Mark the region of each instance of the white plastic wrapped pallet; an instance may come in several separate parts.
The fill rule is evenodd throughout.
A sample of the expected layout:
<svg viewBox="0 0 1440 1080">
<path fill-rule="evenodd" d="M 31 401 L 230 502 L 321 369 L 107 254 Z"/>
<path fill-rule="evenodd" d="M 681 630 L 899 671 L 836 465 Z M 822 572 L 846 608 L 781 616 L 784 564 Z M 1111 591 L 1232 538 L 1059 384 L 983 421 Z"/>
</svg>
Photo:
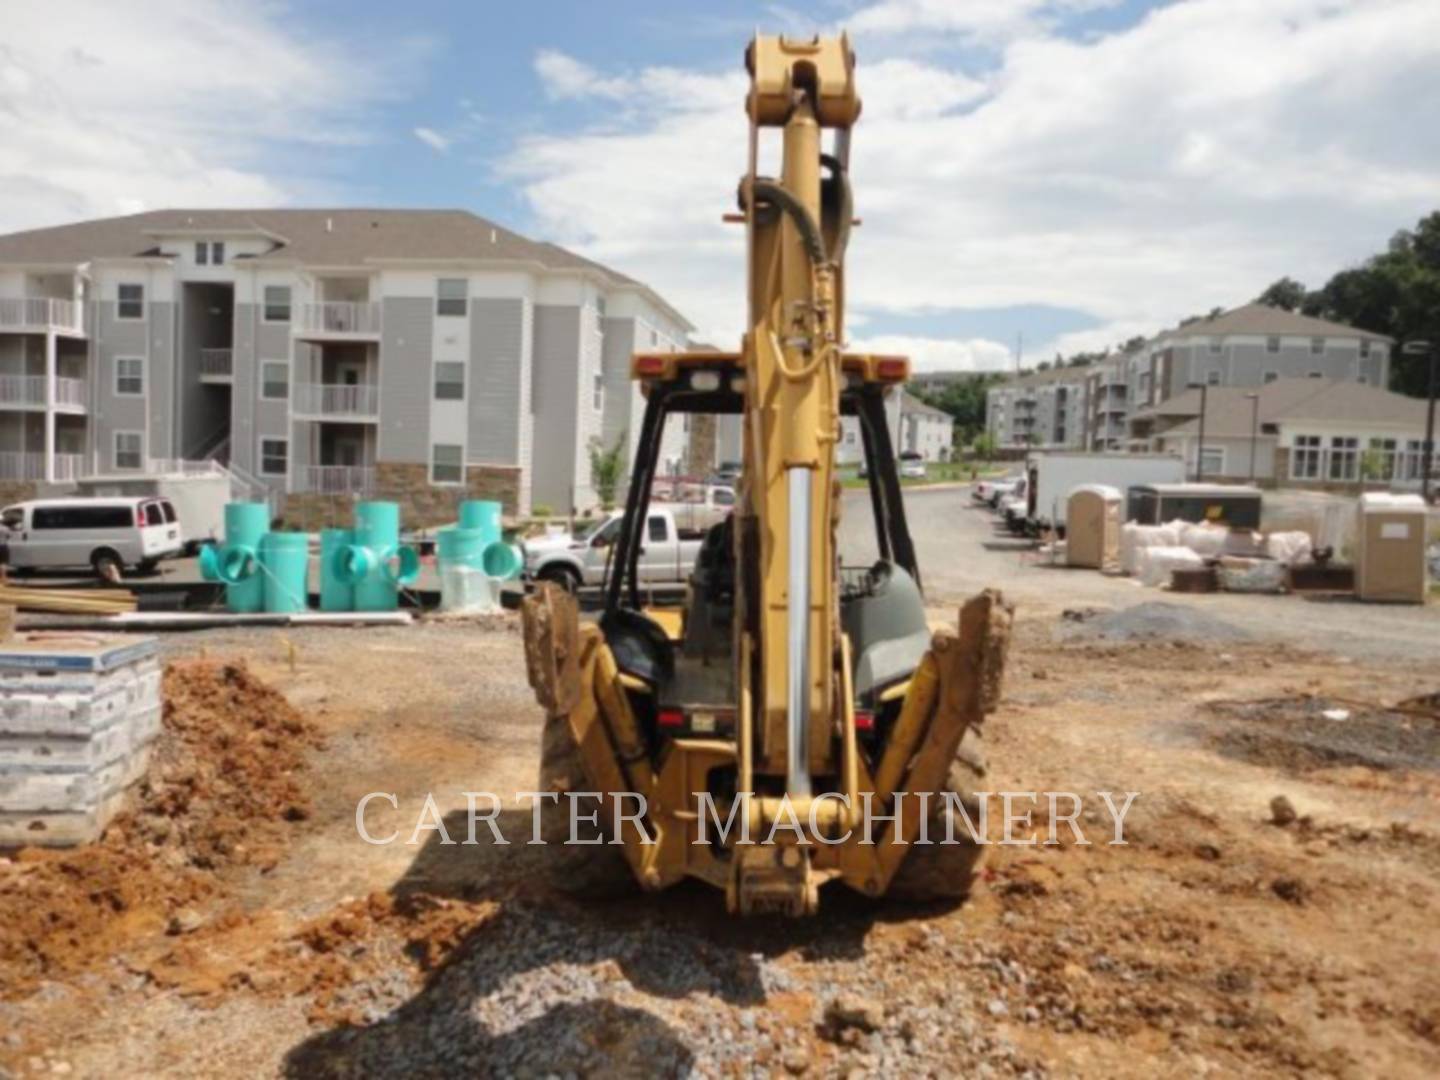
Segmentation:
<svg viewBox="0 0 1440 1080">
<path fill-rule="evenodd" d="M 1120 559 L 1122 572 L 1131 575 L 1139 575 L 1141 552 L 1149 547 L 1173 547 L 1179 544 L 1180 522 L 1173 522 L 1167 525 L 1151 526 L 1128 523 L 1121 528 Z"/>
<path fill-rule="evenodd" d="M 1172 572 L 1177 569 L 1201 568 L 1204 564 L 1204 559 L 1190 548 L 1181 546 L 1155 546 L 1142 548 L 1140 552 L 1138 575 L 1142 584 L 1150 587 L 1170 584 Z"/>
<path fill-rule="evenodd" d="M 1300 531 L 1270 533 L 1265 539 L 1265 554 L 1283 565 L 1292 566 L 1309 560 L 1312 552 L 1312 542 L 1308 533 Z"/>
</svg>

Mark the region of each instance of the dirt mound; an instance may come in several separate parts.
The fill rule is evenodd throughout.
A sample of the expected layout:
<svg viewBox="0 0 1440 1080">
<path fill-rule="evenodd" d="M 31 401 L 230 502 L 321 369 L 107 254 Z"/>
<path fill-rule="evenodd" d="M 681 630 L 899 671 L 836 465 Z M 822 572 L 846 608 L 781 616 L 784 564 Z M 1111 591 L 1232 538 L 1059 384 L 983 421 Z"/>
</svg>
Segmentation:
<svg viewBox="0 0 1440 1080">
<path fill-rule="evenodd" d="M 314 727 L 277 692 L 253 676 L 243 664 L 193 660 L 173 663 L 164 674 L 164 725 L 147 778 L 138 787 L 135 809 L 118 817 L 98 843 L 70 851 L 23 849 L 0 871 L 0 981 L 11 994 L 25 990 L 36 981 L 81 969 L 114 954 L 121 943 L 151 931 L 181 932 L 203 918 L 195 908 L 217 891 L 217 875 L 230 866 L 272 866 L 296 823 L 308 816 L 309 808 L 300 780 L 307 750 L 319 742 Z"/>
<path fill-rule="evenodd" d="M 1056 638 L 1061 641 L 1079 640 L 1219 642 L 1243 640 L 1249 636 L 1243 629 L 1191 606 L 1160 601 L 1150 601 L 1115 611 L 1069 610 L 1063 613 L 1061 625 L 1056 629 Z"/>
</svg>

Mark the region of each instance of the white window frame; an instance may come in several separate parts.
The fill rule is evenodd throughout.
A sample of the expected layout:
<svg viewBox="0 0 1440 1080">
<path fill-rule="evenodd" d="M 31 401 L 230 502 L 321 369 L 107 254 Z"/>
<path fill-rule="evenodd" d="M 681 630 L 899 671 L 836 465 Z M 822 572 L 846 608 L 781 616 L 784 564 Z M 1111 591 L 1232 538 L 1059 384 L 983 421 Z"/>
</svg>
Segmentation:
<svg viewBox="0 0 1440 1080">
<path fill-rule="evenodd" d="M 1278 354 L 1281 350 L 1281 338 L 1277 336 L 1268 336 L 1266 342 L 1266 352 L 1270 354 Z"/>
<path fill-rule="evenodd" d="M 117 283 L 116 302 L 116 321 L 124 321 L 133 322 L 145 320 L 147 311 L 146 296 L 146 287 L 144 283 L 130 282 Z M 123 290 L 129 288 L 139 289 L 139 295 L 140 315 L 127 315 L 122 312 L 127 301 L 123 298 Z"/>
<path fill-rule="evenodd" d="M 1202 447 L 1197 445 L 1197 457 L 1199 465 L 1205 477 L 1225 476 L 1226 452 L 1226 447 L 1207 444 Z M 1205 462 L 1206 455 L 1218 455 L 1218 464 L 1213 468 Z"/>
<path fill-rule="evenodd" d="M 593 376 L 592 403 L 593 409 L 598 412 L 603 411 L 604 401 L 604 381 L 603 372 L 597 370 Z"/>
<path fill-rule="evenodd" d="M 262 305 L 262 322 L 269 324 L 287 324 L 291 322 L 293 317 L 293 290 L 290 285 L 264 285 L 261 293 Z M 286 298 L 283 304 L 286 315 L 282 318 L 271 318 L 270 313 L 272 306 L 278 308 L 282 306 L 278 302 L 273 304 L 269 298 L 270 290 L 284 290 Z"/>
<path fill-rule="evenodd" d="M 1267 370 L 1262 373 L 1262 385 L 1266 385 L 1278 381 L 1279 377 L 1278 371 L 1272 370 Z"/>
<path fill-rule="evenodd" d="M 1321 480 L 1324 463 L 1323 437 L 1318 435 L 1298 434 L 1293 439 L 1290 458 L 1290 479 L 1305 480 Z M 1301 468 L 1302 463 L 1307 463 L 1310 467 L 1305 469 Z"/>
<path fill-rule="evenodd" d="M 1351 436 L 1330 436 L 1324 479 L 1335 482 L 1353 481 L 1360 478 L 1360 460 L 1361 450 L 1359 437 Z"/>
<path fill-rule="evenodd" d="M 1322 337 L 1312 337 L 1310 341 L 1310 355 L 1315 356 L 1324 355 L 1326 347 L 1326 339 Z"/>
<path fill-rule="evenodd" d="M 112 434 L 112 460 L 115 469 L 141 471 L 145 465 L 144 432 L 137 430 L 115 430 Z M 138 461 L 135 465 L 125 465 L 121 463 L 121 438 L 128 439 L 132 438 L 136 441 Z"/>
<path fill-rule="evenodd" d="M 288 437 L 263 435 L 257 438 L 257 451 L 256 466 L 258 475 L 264 476 L 285 477 L 289 475 L 290 458 L 289 451 L 290 441 Z M 285 471 L 278 472 L 267 470 L 265 464 L 267 455 L 265 447 L 267 443 L 280 444 L 284 446 L 283 456 L 285 461 Z"/>
<path fill-rule="evenodd" d="M 259 368 L 259 396 L 261 400 L 272 401 L 287 401 L 290 397 L 290 361 L 282 359 L 265 359 L 260 361 Z M 267 392 L 267 385 L 269 381 L 266 377 L 266 368 L 271 366 L 279 366 L 283 368 L 285 373 L 285 393 L 281 395 L 274 395 Z"/>
<path fill-rule="evenodd" d="M 437 318 L 464 318 L 469 316 L 469 278 L 436 278 L 436 294 L 434 313 Z M 464 287 L 464 295 L 460 297 L 442 297 L 443 285 L 458 283 Z M 458 301 L 461 305 L 461 311 L 442 311 L 442 304 Z"/>
<path fill-rule="evenodd" d="M 432 396 L 434 401 L 465 401 L 468 389 L 467 366 L 463 361 L 437 361 L 435 361 L 432 380 Z M 458 396 L 441 396 L 440 389 L 442 382 L 439 376 L 443 365 L 458 367 L 460 371 L 460 377 L 459 382 L 460 392 Z M 455 380 L 446 380 L 444 385 L 453 385 Z"/>
<path fill-rule="evenodd" d="M 140 398 L 145 397 L 147 378 L 147 366 L 145 357 L 130 355 L 121 356 L 117 355 L 114 359 L 113 383 L 112 388 L 115 397 Z M 138 364 L 140 369 L 139 374 L 140 390 L 125 390 L 121 389 L 122 373 L 122 365 L 131 362 Z"/>
<path fill-rule="evenodd" d="M 1212 369 L 1206 373 L 1206 385 L 1211 386 L 1219 386 L 1221 382 L 1221 378 L 1222 372 L 1218 369 Z"/>
<path fill-rule="evenodd" d="M 209 243 L 206 241 L 196 241 L 194 248 L 194 258 L 197 266 L 204 266 L 209 264 Z"/>
<path fill-rule="evenodd" d="M 465 450 L 463 444 L 432 443 L 430 448 L 429 473 L 429 483 L 433 486 L 457 487 L 465 485 L 465 464 L 464 460 Z M 452 448 L 459 451 L 459 459 L 458 463 L 459 475 L 458 479 L 451 479 L 441 480 L 436 478 L 436 451 L 441 448 Z M 448 462 L 445 467 L 450 467 Z"/>
<path fill-rule="evenodd" d="M 1211 355 L 1223 353 L 1222 339 L 1215 337 L 1209 340 L 1209 351 Z"/>
<path fill-rule="evenodd" d="M 210 261 L 212 266 L 224 266 L 226 257 L 226 245 L 224 241 L 212 241 L 210 247 Z"/>
<path fill-rule="evenodd" d="M 1360 359 L 1369 359 L 1371 351 L 1371 342 L 1367 339 L 1362 339 L 1359 343 L 1359 350 L 1358 354 Z"/>
</svg>

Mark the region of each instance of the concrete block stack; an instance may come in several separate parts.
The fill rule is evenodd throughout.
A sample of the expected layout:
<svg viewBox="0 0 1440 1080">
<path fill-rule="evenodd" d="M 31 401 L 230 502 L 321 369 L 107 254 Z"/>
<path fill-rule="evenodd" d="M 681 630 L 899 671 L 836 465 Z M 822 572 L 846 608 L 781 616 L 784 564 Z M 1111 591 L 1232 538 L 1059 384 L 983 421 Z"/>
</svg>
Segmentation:
<svg viewBox="0 0 1440 1080">
<path fill-rule="evenodd" d="M 115 635 L 23 634 L 0 645 L 0 848 L 26 845 L 69 846 L 95 841 L 123 804 L 127 790 L 145 775 L 153 743 L 162 726 L 161 668 L 157 639 Z"/>
</svg>

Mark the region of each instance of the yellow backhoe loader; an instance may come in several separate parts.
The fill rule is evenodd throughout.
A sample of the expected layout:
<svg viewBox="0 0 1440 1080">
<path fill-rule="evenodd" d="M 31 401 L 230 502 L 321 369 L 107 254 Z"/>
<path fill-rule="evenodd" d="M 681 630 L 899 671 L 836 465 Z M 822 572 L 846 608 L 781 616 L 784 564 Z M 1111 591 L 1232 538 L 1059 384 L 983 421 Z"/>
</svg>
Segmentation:
<svg viewBox="0 0 1440 1080">
<path fill-rule="evenodd" d="M 982 850 L 970 828 L 975 785 L 983 773 L 981 722 L 997 697 L 1012 612 L 990 589 L 962 605 L 954 627 L 929 628 L 897 473 L 885 402 L 909 376 L 907 359 L 843 352 L 844 258 L 854 216 L 849 178 L 849 135 L 861 112 L 849 39 L 757 36 L 748 49 L 749 166 L 737 193 L 748 248 L 748 326 L 739 352 L 640 353 L 631 362 L 647 401 L 621 528 L 613 543 L 601 613 L 582 619 L 575 596 L 555 584 L 542 584 L 523 604 L 528 677 L 547 716 L 540 771 L 542 791 L 602 795 L 610 845 L 564 847 L 557 866 L 570 887 L 597 886 L 616 867 L 646 890 L 664 889 L 690 875 L 724 889 L 731 912 L 815 913 L 821 885 L 835 879 L 864 894 L 933 899 L 967 894 Z M 647 514 L 667 417 L 679 421 L 711 415 L 743 432 L 743 462 L 732 516 L 706 533 L 679 618 L 644 606 Z M 842 567 L 837 543 L 842 495 L 835 460 L 843 417 L 855 417 L 863 444 L 877 561 L 862 567 Z M 577 800 L 557 797 L 542 807 L 549 839 L 567 835 Z M 780 177 L 757 175 L 763 140 L 778 133 Z"/>
</svg>

